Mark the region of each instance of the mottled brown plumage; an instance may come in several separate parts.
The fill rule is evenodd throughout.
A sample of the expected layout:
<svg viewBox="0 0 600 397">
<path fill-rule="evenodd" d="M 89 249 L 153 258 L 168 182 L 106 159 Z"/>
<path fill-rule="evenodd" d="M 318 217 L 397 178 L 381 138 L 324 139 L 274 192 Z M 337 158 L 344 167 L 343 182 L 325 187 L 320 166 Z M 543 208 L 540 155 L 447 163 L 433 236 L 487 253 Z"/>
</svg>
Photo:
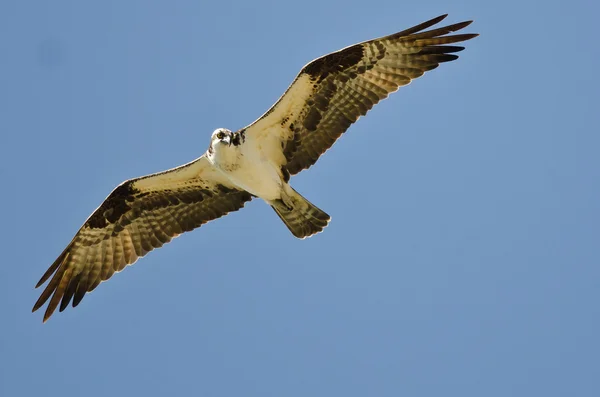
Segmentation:
<svg viewBox="0 0 600 397">
<path fill-rule="evenodd" d="M 214 169 L 203 156 L 192 163 L 164 172 L 124 182 L 116 188 L 82 226 L 68 246 L 41 278 L 36 287 L 50 281 L 33 307 L 34 312 L 50 299 L 44 318 L 45 322 L 59 305 L 62 312 L 72 300 L 73 308 L 78 305 L 86 293 L 95 289 L 101 282 L 106 280 L 152 250 L 160 247 L 182 233 L 195 229 L 207 222 L 239 209 L 253 197 L 247 192 L 236 188 Z"/>
<path fill-rule="evenodd" d="M 470 25 L 471 20 L 428 31 L 422 31 L 444 20 L 446 14 L 428 21 L 395 34 L 353 45 L 315 60 L 305 66 L 285 93 L 273 107 L 246 129 L 246 134 L 259 136 L 266 141 L 271 140 L 271 150 L 275 152 L 280 148 L 284 149 L 279 161 L 293 175 L 313 165 L 317 160 L 360 116 L 364 116 L 373 106 L 403 85 L 407 84 L 443 63 L 457 59 L 456 52 L 462 51 L 464 47 L 447 45 L 472 39 L 478 34 L 467 34 L 447 35 Z"/>
</svg>

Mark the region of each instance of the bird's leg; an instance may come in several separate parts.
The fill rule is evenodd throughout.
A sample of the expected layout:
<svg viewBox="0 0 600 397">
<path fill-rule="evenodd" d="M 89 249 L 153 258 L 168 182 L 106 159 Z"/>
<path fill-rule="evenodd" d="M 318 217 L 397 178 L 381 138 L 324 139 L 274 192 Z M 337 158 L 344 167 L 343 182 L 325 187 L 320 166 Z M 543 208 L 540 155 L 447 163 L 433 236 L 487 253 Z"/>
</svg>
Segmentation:
<svg viewBox="0 0 600 397">
<path fill-rule="evenodd" d="M 286 185 L 284 185 L 282 190 L 281 193 L 281 201 L 288 210 L 289 212 L 293 209 L 295 205 L 295 201 L 291 195 L 287 193 Z"/>
</svg>

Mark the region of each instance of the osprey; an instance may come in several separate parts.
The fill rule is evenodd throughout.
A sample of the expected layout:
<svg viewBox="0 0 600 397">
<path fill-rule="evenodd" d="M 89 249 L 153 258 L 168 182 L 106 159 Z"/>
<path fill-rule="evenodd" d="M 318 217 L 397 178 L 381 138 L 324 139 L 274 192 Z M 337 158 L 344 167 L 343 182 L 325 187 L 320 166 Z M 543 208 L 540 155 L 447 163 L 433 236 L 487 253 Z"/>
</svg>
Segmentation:
<svg viewBox="0 0 600 397">
<path fill-rule="evenodd" d="M 290 176 L 312 166 L 357 119 L 394 91 L 442 63 L 458 59 L 456 54 L 465 47 L 449 45 L 475 38 L 477 34 L 449 34 L 469 26 L 472 20 L 430 30 L 425 30 L 445 19 L 445 14 L 401 32 L 353 45 L 316 59 L 304 66 L 287 90 L 266 113 L 250 125 L 235 132 L 222 128 L 213 132 L 208 150 L 196 160 L 173 169 L 126 181 L 116 187 L 80 228 L 72 240 L 40 279 L 36 287 L 50 281 L 33 307 L 34 312 L 50 299 L 43 320 L 47 320 L 59 305 L 62 312 L 72 300 L 73 308 L 78 305 L 86 293 L 152 250 L 160 247 L 177 236 L 243 207 L 246 202 L 257 196 L 270 205 L 295 237 L 305 238 L 322 231 L 329 223 L 331 217 L 294 190 L 289 184 Z"/>
</svg>

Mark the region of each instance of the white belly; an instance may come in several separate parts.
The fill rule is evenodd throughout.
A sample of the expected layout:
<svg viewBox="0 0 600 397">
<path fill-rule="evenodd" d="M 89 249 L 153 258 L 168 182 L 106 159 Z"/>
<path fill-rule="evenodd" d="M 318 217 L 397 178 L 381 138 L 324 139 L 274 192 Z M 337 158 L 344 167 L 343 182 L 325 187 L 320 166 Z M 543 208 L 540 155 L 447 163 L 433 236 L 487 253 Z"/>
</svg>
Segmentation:
<svg viewBox="0 0 600 397">
<path fill-rule="evenodd" d="M 283 181 L 280 173 L 277 167 L 267 160 L 261 157 L 259 151 L 252 151 L 250 145 L 240 145 L 239 150 L 227 151 L 229 153 L 219 153 L 215 160 L 215 164 L 228 178 L 232 183 L 254 195 L 266 200 L 272 200 L 279 199 L 281 196 Z"/>
</svg>

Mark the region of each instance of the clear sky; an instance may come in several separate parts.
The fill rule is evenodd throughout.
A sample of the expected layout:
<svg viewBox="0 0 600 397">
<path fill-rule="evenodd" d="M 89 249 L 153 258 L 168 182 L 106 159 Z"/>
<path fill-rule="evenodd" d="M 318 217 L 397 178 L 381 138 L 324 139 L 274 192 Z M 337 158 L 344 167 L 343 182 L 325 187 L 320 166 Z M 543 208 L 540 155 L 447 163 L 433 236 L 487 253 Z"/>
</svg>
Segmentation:
<svg viewBox="0 0 600 397">
<path fill-rule="evenodd" d="M 590 1 L 330 1 L 173 1 L 5 1 L 0 2 L 0 162 L 3 261 L 0 267 L 0 395 L 5 396 L 322 396 L 486 396 L 600 396 L 600 95 L 597 2 Z M 303 65 L 312 59 L 354 43 L 398 31 L 447 12 L 447 23 L 476 20 L 466 31 L 480 33 L 455 62 L 445 64 L 393 95 L 360 120 L 313 168 L 292 179 L 293 186 L 334 218 L 325 232 L 305 241 L 295 240 L 268 206 L 257 199 L 236 213 L 178 238 L 101 285 L 76 308 L 64 311 L 42 324 L 42 312 L 29 312 L 40 292 L 32 287 L 92 211 L 123 180 L 177 166 L 200 156 L 207 148 L 211 132 L 217 127 L 242 128 L 263 113 L 283 92 Z"/>
</svg>

